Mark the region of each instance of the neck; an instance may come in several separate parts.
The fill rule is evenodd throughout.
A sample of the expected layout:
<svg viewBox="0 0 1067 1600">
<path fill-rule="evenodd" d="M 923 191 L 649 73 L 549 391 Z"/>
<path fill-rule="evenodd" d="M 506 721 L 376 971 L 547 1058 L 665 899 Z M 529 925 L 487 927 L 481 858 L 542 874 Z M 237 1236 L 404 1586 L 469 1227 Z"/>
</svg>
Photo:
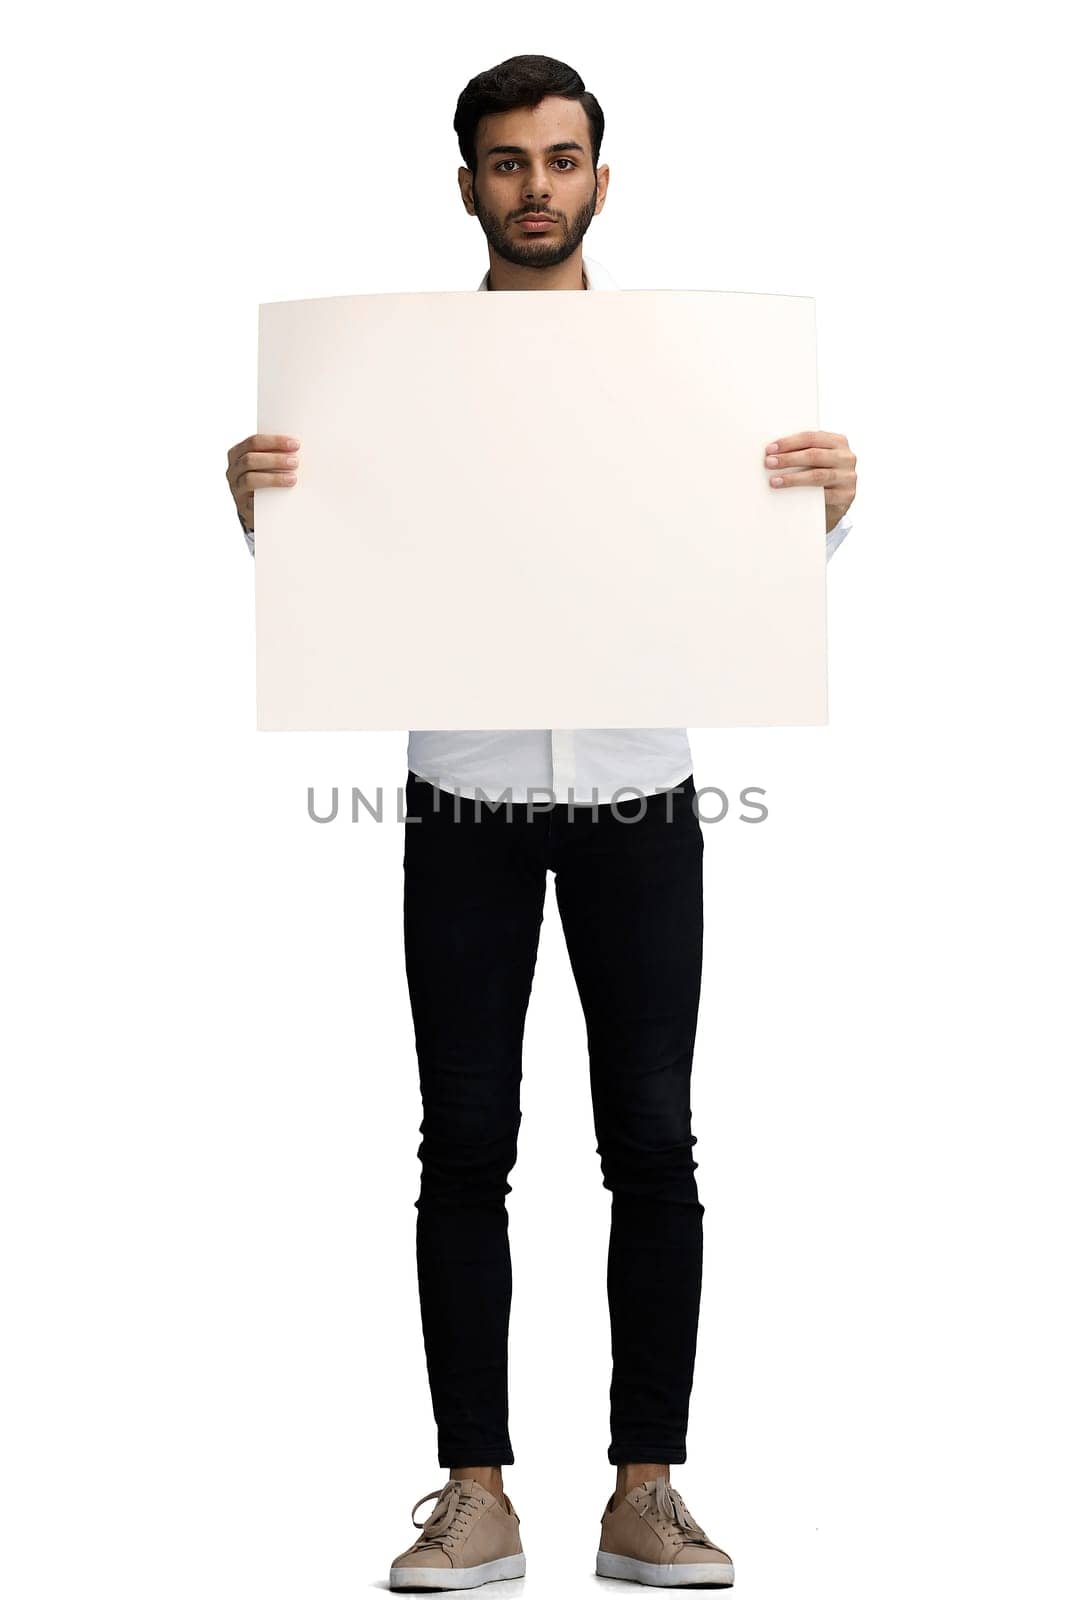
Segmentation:
<svg viewBox="0 0 1067 1600">
<path fill-rule="evenodd" d="M 488 290 L 581 290 L 586 288 L 581 248 L 577 249 L 563 261 L 552 267 L 533 267 L 515 264 L 504 259 L 490 247 L 490 265 L 487 286 Z"/>
</svg>

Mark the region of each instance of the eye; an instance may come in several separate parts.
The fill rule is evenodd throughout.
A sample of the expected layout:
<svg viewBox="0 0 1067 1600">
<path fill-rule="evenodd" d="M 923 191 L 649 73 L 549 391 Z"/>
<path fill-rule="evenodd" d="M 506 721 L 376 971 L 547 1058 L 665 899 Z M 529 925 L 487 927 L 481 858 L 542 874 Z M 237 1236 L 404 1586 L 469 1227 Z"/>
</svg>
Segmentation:
<svg viewBox="0 0 1067 1600">
<path fill-rule="evenodd" d="M 507 158 L 497 163 L 495 169 L 499 171 L 508 166 L 517 164 L 515 158 Z M 556 158 L 555 164 L 561 162 L 565 163 L 568 168 L 577 166 L 571 158 Z"/>
</svg>

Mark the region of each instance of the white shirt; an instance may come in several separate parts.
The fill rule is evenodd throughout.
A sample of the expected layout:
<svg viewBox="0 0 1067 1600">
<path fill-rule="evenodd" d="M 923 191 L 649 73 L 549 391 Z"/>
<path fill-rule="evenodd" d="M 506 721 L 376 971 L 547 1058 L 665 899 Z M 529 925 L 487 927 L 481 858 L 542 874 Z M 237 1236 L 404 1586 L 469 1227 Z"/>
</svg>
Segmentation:
<svg viewBox="0 0 1067 1600">
<path fill-rule="evenodd" d="M 676 786 L 694 770 L 686 728 L 648 729 L 462 730 L 409 730 L 407 756 L 409 770 L 453 794 L 496 801 L 509 796 L 518 805 L 547 802 L 608 805 L 614 796 L 623 799 Z M 605 268 L 586 256 L 583 260 L 583 287 L 589 290 L 618 290 Z M 844 518 L 827 537 L 827 560 L 851 529 Z M 254 555 L 254 534 L 245 530 L 246 542 Z M 477 289 L 488 290 L 488 268 Z"/>
</svg>

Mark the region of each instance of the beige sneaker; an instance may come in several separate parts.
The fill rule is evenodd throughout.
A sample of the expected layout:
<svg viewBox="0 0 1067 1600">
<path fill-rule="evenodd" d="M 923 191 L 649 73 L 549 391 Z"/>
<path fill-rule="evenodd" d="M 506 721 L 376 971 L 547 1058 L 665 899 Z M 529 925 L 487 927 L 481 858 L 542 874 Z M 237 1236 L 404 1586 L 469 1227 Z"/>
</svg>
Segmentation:
<svg viewBox="0 0 1067 1600">
<path fill-rule="evenodd" d="M 467 1589 L 500 1579 L 519 1578 L 525 1576 L 525 1560 L 519 1535 L 519 1520 L 506 1494 L 501 1502 L 473 1479 L 450 1479 L 442 1489 L 423 1496 L 412 1509 L 412 1523 L 422 1530 L 418 1539 L 396 1559 L 390 1570 L 390 1589 Z M 428 1518 L 420 1524 L 414 1516 L 419 1507 L 435 1495 L 438 1501 Z"/>
<path fill-rule="evenodd" d="M 596 1561 L 597 1575 L 663 1587 L 694 1585 L 733 1586 L 735 1570 L 728 1554 L 712 1542 L 693 1519 L 679 1493 L 663 1476 L 635 1487 L 612 1511 L 610 1500 L 603 1516 L 600 1546 Z"/>
</svg>

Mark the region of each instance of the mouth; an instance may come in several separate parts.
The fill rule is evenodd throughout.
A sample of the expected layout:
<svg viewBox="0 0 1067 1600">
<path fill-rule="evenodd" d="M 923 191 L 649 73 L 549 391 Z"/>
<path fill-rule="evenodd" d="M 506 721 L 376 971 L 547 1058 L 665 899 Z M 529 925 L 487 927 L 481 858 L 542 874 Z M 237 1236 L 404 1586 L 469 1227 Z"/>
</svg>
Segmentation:
<svg viewBox="0 0 1067 1600">
<path fill-rule="evenodd" d="M 556 225 L 555 219 L 542 215 L 530 215 L 517 219 L 517 224 L 522 230 L 530 232 L 543 231 Z"/>
</svg>

